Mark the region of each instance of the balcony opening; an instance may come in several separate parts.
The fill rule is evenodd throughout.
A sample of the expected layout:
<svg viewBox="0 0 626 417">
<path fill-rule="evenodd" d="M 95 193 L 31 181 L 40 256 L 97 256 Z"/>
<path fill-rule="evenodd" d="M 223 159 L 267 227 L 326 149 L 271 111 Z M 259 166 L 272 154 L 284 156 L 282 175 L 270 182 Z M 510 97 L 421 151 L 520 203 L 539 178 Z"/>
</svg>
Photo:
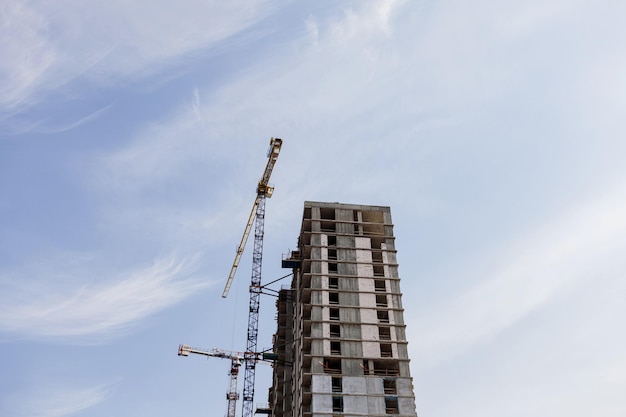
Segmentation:
<svg viewBox="0 0 626 417">
<path fill-rule="evenodd" d="M 324 371 L 325 373 L 334 374 L 341 374 L 342 370 L 341 359 L 336 359 L 326 358 L 323 363 L 324 367 Z"/>
<path fill-rule="evenodd" d="M 375 375 L 390 376 L 396 376 L 400 374 L 399 365 L 398 361 L 394 359 L 383 359 L 379 360 L 373 360 L 373 372 Z"/>
</svg>

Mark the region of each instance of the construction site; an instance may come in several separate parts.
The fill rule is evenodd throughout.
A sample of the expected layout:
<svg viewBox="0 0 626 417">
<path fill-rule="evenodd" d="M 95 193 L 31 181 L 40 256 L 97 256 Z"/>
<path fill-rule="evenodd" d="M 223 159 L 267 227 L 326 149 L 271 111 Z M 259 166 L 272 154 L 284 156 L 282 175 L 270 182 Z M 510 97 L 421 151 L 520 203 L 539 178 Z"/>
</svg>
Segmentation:
<svg viewBox="0 0 626 417">
<path fill-rule="evenodd" d="M 236 417 L 240 401 L 242 417 L 251 417 L 255 414 L 283 417 L 417 416 L 410 368 L 391 210 L 385 206 L 305 201 L 303 209 L 302 221 L 296 248 L 282 258 L 282 268 L 288 271 L 286 276 L 266 283 L 262 282 L 262 270 L 265 207 L 266 199 L 272 196 L 273 188 L 269 181 L 283 144 L 282 139 L 272 137 L 267 155 L 267 162 L 257 186 L 255 199 L 222 294 L 223 299 L 227 297 L 249 237 L 254 230 L 246 348 L 239 352 L 217 349 L 200 349 L 184 344 L 179 346 L 178 356 L 198 355 L 230 360 L 229 385 L 226 394 L 226 417 Z M 272 349 L 259 351 L 257 344 L 259 329 L 259 308 L 262 298 L 271 298 L 276 304 L 276 330 L 272 337 Z M 272 366 L 272 380 L 269 392 L 255 393 L 256 366 L 265 362 Z M 268 287 L 286 277 L 292 281 L 277 290 Z M 243 373 L 243 389 L 239 391 L 239 373 Z"/>
</svg>

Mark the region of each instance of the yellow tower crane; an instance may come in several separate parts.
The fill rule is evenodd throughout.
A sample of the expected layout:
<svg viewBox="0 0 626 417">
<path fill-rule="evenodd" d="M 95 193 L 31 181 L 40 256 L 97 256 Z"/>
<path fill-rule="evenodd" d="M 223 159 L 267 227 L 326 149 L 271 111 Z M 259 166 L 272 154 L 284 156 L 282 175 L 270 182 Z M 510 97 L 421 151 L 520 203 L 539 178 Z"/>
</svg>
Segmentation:
<svg viewBox="0 0 626 417">
<path fill-rule="evenodd" d="M 273 193 L 274 187 L 268 184 L 270 177 L 282 146 L 282 139 L 276 138 L 271 138 L 267 155 L 268 159 L 264 172 L 257 186 L 257 195 L 253 204 L 243 235 L 240 243 L 237 249 L 235 258 L 221 298 L 226 298 L 228 294 L 237 269 L 244 251 L 252 226 L 256 218 L 258 224 L 258 208 L 262 205 L 264 214 L 264 202 L 265 198 L 271 198 Z"/>
<path fill-rule="evenodd" d="M 246 351 L 244 353 L 244 379 L 242 411 L 242 417 L 253 417 L 253 410 L 255 375 L 256 365 L 258 361 L 257 350 L 258 325 L 260 297 L 262 289 L 261 282 L 262 257 L 263 247 L 265 208 L 265 199 L 272 196 L 274 188 L 269 185 L 269 180 L 281 149 L 283 140 L 279 138 L 271 138 L 267 155 L 268 159 L 262 176 L 257 185 L 256 197 L 228 278 L 222 295 L 223 299 L 227 296 L 253 224 L 255 222 L 255 233 L 253 253 L 251 282 L 249 290 L 250 294 L 247 339 Z"/>
</svg>

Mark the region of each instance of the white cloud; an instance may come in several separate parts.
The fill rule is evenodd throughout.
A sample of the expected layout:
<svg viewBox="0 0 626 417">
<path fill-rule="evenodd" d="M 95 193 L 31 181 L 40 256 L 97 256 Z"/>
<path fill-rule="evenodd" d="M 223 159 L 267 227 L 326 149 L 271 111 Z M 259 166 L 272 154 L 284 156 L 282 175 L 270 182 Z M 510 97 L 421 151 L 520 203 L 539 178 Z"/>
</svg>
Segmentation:
<svg viewBox="0 0 626 417">
<path fill-rule="evenodd" d="M 180 1 L 175 4 L 154 2 L 145 0 L 130 2 L 118 0 L 86 4 L 75 0 L 62 0 L 52 3 L 9 0 L 1 8 L 0 33 L 3 40 L 0 50 L 0 86 L 0 110 L 9 114 L 41 99 L 43 95 L 81 75 L 100 83 L 125 78 L 134 78 L 170 67 L 181 57 L 197 49 L 210 46 L 239 32 L 273 11 L 274 2 L 263 0 L 230 2 L 187 0 Z"/>
<path fill-rule="evenodd" d="M 462 353 L 477 344 L 487 341 L 498 333 L 512 326 L 560 295 L 566 296 L 568 290 L 593 280 L 595 284 L 610 286 L 613 280 L 619 279 L 624 267 L 623 254 L 626 249 L 626 193 L 620 188 L 609 195 L 575 209 L 550 223 L 519 243 L 508 248 L 503 256 L 499 249 L 485 256 L 494 257 L 500 256 L 506 266 L 491 274 L 479 284 L 462 294 L 435 306 L 429 311 L 422 310 L 417 317 L 412 318 L 411 334 L 410 339 L 414 340 L 411 356 L 429 359 L 421 365 L 431 366 L 442 360 Z M 475 274 L 471 267 L 464 265 L 461 274 Z"/>
<path fill-rule="evenodd" d="M 14 417 L 59 417 L 68 416 L 92 407 L 100 403 L 107 398 L 112 389 L 112 385 L 108 384 L 88 387 L 71 387 L 55 382 L 51 382 L 45 385 L 40 382 L 31 387 L 28 392 L 21 392 L 14 396 L 8 401 L 6 413 Z"/>
<path fill-rule="evenodd" d="M 0 309 L 0 331 L 21 337 L 54 338 L 65 341 L 98 341 L 113 337 L 142 319 L 178 302 L 194 293 L 207 287 L 211 283 L 188 277 L 196 270 L 197 259 L 191 258 L 179 260 L 173 257 L 156 259 L 151 266 L 129 271 L 103 283 L 95 283 L 92 276 L 76 276 L 70 265 L 67 272 L 56 275 L 52 266 L 49 274 L 37 276 L 10 276 L 0 284 L 3 288 Z"/>
</svg>

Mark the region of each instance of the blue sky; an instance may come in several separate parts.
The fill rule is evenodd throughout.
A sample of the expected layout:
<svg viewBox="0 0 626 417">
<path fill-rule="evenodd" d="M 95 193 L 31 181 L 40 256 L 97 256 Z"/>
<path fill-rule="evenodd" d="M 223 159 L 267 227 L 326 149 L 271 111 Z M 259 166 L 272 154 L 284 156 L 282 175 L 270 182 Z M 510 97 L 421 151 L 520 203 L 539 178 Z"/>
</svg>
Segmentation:
<svg viewBox="0 0 626 417">
<path fill-rule="evenodd" d="M 280 256 L 296 245 L 304 200 L 390 205 L 394 220 L 418 416 L 623 416 L 626 412 L 625 254 L 626 246 L 626 114 L 625 4 L 617 1 L 563 0 L 523 1 L 230 1 L 111 1 L 105 2 L 5 0 L 0 11 L 0 279 L 0 415 L 16 417 L 225 414 L 229 361 L 176 356 L 178 343 L 242 351 L 245 345 L 250 256 L 245 256 L 227 301 L 220 298 L 260 177 L 270 136 L 285 140 L 272 180 L 277 190 L 267 205 L 264 275 L 266 282 L 281 276 Z M 274 329 L 274 300 L 262 299 L 259 347 L 269 347 Z M 257 401 L 265 403 L 270 369 L 257 372 Z"/>
</svg>

